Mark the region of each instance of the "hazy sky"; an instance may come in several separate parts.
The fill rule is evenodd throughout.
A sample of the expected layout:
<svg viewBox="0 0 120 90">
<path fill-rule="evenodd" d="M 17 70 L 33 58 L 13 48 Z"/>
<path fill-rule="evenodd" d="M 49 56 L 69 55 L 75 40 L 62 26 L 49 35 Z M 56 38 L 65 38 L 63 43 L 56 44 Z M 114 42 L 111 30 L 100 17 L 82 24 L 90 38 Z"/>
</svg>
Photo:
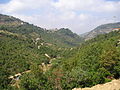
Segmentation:
<svg viewBox="0 0 120 90">
<path fill-rule="evenodd" d="M 74 32 L 79 33 L 77 34 L 83 33 L 89 31 L 93 29 L 97 26 L 101 24 L 109 23 L 118 22 L 120 21 L 120 0 L 0 0 L 0 13 L 14 16 L 28 22 L 39 26 L 43 28 L 49 28 L 47 29 L 58 28 L 69 28 Z"/>
</svg>

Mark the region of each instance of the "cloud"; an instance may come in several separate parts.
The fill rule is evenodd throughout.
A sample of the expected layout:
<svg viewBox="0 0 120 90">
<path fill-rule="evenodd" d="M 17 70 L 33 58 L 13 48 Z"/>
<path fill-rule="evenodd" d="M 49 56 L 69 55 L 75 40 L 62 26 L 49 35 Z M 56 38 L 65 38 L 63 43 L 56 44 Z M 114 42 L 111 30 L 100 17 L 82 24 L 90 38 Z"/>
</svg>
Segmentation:
<svg viewBox="0 0 120 90">
<path fill-rule="evenodd" d="M 13 13 L 21 11 L 30 10 L 35 10 L 39 8 L 45 8 L 48 3 L 49 5 L 50 1 L 51 0 L 43 0 L 45 1 L 39 0 L 11 0 L 10 2 L 6 4 L 2 4 L 0 5 L 2 10 L 2 12 L 9 13 Z"/>
<path fill-rule="evenodd" d="M 66 11 L 70 10 L 79 11 L 83 11 L 83 10 L 88 11 L 103 12 L 107 12 L 105 11 L 110 12 L 120 9 L 118 7 L 116 7 L 120 5 L 120 2 L 109 1 L 101 0 L 97 1 L 99 0 L 75 0 L 77 1 L 73 0 L 60 0 L 57 2 L 52 4 L 55 6 L 55 7 L 63 11 L 65 10 Z"/>
<path fill-rule="evenodd" d="M 69 28 L 74 32 L 79 33 L 83 33 L 91 30 L 97 26 L 104 23 L 114 22 L 113 17 L 114 16 L 116 16 L 118 21 L 120 20 L 119 16 L 120 14 L 119 10 L 120 8 L 120 1 L 116 1 L 112 0 L 111 1 L 105 0 L 43 0 L 11 0 L 11 1 L 5 4 L 0 4 L 0 11 L 1 13 L 11 15 L 19 18 L 23 20 L 34 24 L 40 26 L 44 28 L 60 28 L 65 27 Z"/>
<path fill-rule="evenodd" d="M 79 15 L 79 19 L 83 21 L 87 20 L 90 16 L 89 15 L 81 14 Z"/>
</svg>

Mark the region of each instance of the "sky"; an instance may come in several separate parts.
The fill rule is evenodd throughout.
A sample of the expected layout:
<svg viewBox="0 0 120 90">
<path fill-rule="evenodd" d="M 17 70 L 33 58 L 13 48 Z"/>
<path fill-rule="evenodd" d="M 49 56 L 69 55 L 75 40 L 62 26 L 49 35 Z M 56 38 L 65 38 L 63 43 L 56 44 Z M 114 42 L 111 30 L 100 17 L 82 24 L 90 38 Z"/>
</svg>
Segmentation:
<svg viewBox="0 0 120 90">
<path fill-rule="evenodd" d="M 81 34 L 92 30 L 96 27 L 102 24 L 119 22 L 120 20 L 120 0 L 0 0 L 0 13 L 3 14 L 10 15 L 21 19 L 22 20 L 30 23 L 47 29 L 62 28 L 68 28 L 74 32 L 78 34 Z"/>
</svg>

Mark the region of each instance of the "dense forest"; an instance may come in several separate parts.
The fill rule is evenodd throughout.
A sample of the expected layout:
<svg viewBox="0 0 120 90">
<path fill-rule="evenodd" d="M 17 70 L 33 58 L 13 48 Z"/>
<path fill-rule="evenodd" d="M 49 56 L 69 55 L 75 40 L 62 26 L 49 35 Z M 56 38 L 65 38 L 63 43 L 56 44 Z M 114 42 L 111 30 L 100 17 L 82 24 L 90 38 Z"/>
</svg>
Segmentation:
<svg viewBox="0 0 120 90">
<path fill-rule="evenodd" d="M 49 30 L 45 30 L 41 28 L 22 21 L 13 17 L 6 16 L 4 15 L 0 15 L 0 79 L 0 90 L 70 90 L 74 88 L 81 87 L 90 87 L 94 85 L 108 82 L 112 80 L 112 79 L 116 79 L 120 78 L 120 30 L 114 31 L 111 32 L 107 34 L 99 35 L 96 37 L 90 40 L 85 41 L 76 34 L 72 32 L 68 29 L 63 28 L 56 31 Z"/>
</svg>

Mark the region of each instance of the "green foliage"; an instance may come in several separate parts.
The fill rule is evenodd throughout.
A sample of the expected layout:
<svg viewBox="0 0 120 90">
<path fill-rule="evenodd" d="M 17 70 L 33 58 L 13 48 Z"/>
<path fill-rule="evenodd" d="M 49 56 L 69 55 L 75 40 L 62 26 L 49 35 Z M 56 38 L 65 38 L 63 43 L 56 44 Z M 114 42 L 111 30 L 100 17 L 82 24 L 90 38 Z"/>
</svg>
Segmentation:
<svg viewBox="0 0 120 90">
<path fill-rule="evenodd" d="M 20 20 L 15 18 L 2 15 L 0 15 L 1 17 L 0 22 L 4 23 L 0 25 L 0 30 L 4 30 L 10 32 L 24 35 L 24 36 L 32 39 L 41 38 L 45 42 L 49 43 L 53 45 L 56 45 L 60 47 L 70 47 L 79 46 L 79 43 L 82 42 L 82 38 L 79 37 L 79 36 L 68 29 L 63 28 L 56 31 L 52 30 L 53 31 L 48 30 L 35 26 L 31 24 L 29 24 Z"/>
<path fill-rule="evenodd" d="M 102 35 L 99 36 L 82 44 L 79 49 L 77 49 L 71 57 L 70 55 L 69 57 L 69 53 L 66 53 L 67 56 L 68 54 L 68 57 L 62 59 L 59 64 L 56 63 L 57 66 L 51 69 L 51 71 L 55 70 L 59 68 L 61 68 L 63 74 L 63 78 L 61 80 L 61 85 L 64 90 L 68 90 L 77 87 L 90 87 L 97 84 L 101 83 L 105 83 L 106 82 L 111 81 L 111 79 L 115 78 L 119 78 L 120 76 L 120 72 L 119 74 L 120 68 L 120 46 L 118 45 L 117 44 L 120 38 L 119 31 L 115 31 L 108 34 Z"/>
<path fill-rule="evenodd" d="M 37 88 L 35 89 L 39 88 L 39 87 L 43 89 L 41 90 L 45 90 L 42 88 L 46 88 L 46 86 L 43 86 L 42 83 L 46 85 L 46 79 L 48 78 L 44 77 L 43 72 L 38 72 L 38 68 L 34 66 L 36 65 L 37 66 L 41 65 L 41 63 L 46 63 L 46 65 L 49 61 L 49 59 L 45 56 L 45 52 L 46 53 L 51 56 L 56 56 L 56 51 L 51 48 L 45 46 L 41 46 L 41 47 L 39 50 L 33 41 L 31 39 L 27 38 L 23 38 L 24 36 L 20 37 L 22 36 L 19 34 L 7 32 L 5 31 L 4 33 L 3 30 L 0 34 L 0 66 L 1 64 L 0 71 L 0 79 L 1 77 L 0 84 L 0 88 L 1 90 L 6 89 L 11 90 L 18 89 L 18 87 L 11 87 L 11 82 L 13 82 L 13 80 L 8 78 L 12 75 L 14 75 L 18 73 L 24 73 L 22 72 L 32 69 L 30 70 L 35 71 L 37 72 L 32 72 L 32 77 L 30 73 L 25 74 L 25 80 L 21 78 L 24 81 L 22 81 L 24 85 L 22 86 L 20 87 L 27 90 L 29 90 L 26 88 L 32 89 Z M 41 82 L 41 86 L 37 87 L 38 82 Z M 37 79 L 37 76 L 38 78 L 40 74 L 42 74 L 41 78 Z M 29 78 L 33 78 L 28 81 L 25 81 Z M 29 86 L 27 86 L 27 85 L 31 85 Z M 44 81 L 42 82 L 40 81 Z M 34 67 L 31 67 L 32 66 Z"/>
<path fill-rule="evenodd" d="M 42 70 L 40 70 L 40 68 L 36 65 L 35 64 L 31 66 L 31 70 L 32 72 L 25 74 L 21 77 L 20 86 L 22 90 L 47 90 L 48 86 L 50 86 L 50 85 L 46 77 L 42 72 Z M 51 90 L 51 87 L 49 87 L 49 90 Z"/>
<path fill-rule="evenodd" d="M 23 22 L 24 23 L 22 25 L 20 20 L 12 17 L 9 17 L 0 15 L 1 16 L 0 21 L 2 21 L 2 24 L 0 26 L 0 77 L 0 90 L 55 90 L 70 90 L 74 88 L 81 87 L 90 87 L 97 84 L 104 83 L 110 81 L 114 78 L 120 78 L 120 47 L 119 43 L 120 37 L 120 31 L 111 32 L 111 33 L 103 35 L 100 35 L 95 38 L 85 42 L 80 45 L 81 40 L 78 35 L 72 33 L 69 29 L 65 29 L 63 28 L 59 30 L 55 31 L 49 31 L 30 24 Z M 49 67 L 46 72 L 42 69 L 45 67 Z M 12 75 L 14 79 L 12 79 L 8 78 Z M 79 45 L 81 46 L 72 48 L 69 47 L 77 46 Z M 18 74 L 18 73 L 21 75 L 16 76 L 14 76 Z"/>
</svg>

